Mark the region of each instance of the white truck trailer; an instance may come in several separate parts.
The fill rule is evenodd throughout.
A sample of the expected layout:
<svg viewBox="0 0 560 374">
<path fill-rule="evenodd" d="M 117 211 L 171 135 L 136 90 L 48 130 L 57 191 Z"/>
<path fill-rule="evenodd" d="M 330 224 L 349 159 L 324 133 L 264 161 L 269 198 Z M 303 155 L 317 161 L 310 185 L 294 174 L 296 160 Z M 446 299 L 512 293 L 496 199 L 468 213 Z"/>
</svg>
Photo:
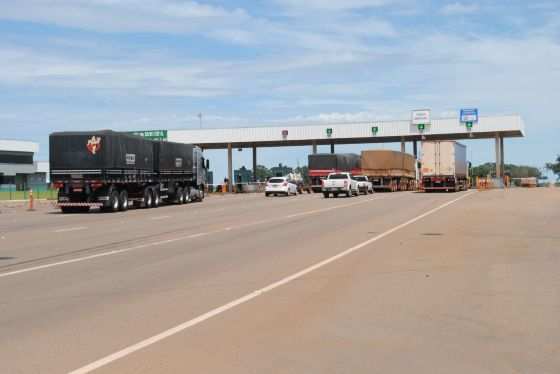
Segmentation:
<svg viewBox="0 0 560 374">
<path fill-rule="evenodd" d="M 421 169 L 423 190 L 427 192 L 436 191 L 460 191 L 468 189 L 468 163 L 466 157 L 466 146 L 454 141 L 426 141 L 422 143 Z"/>
</svg>

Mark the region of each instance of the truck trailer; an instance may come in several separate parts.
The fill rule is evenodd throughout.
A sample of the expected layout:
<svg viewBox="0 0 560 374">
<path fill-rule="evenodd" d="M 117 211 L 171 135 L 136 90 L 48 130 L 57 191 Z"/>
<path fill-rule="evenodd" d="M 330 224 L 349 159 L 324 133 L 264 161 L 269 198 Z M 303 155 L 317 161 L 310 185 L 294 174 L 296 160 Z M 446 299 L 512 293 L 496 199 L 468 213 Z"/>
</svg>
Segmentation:
<svg viewBox="0 0 560 374">
<path fill-rule="evenodd" d="M 204 158 L 201 149 L 190 144 L 186 144 L 149 140 L 139 136 L 107 130 L 82 132 L 59 132 L 51 134 L 49 139 L 51 180 L 58 191 L 58 205 L 64 213 L 88 212 L 92 208 L 96 207 L 108 212 L 125 211 L 132 206 L 147 208 L 157 208 L 162 202 L 182 204 L 192 201 L 202 201 L 205 195 L 206 177 L 209 164 Z"/>
<path fill-rule="evenodd" d="M 422 189 L 427 192 L 436 191 L 460 191 L 468 189 L 468 163 L 466 157 L 466 146 L 454 141 L 426 141 L 422 143 L 421 171 L 422 177 Z"/>
<path fill-rule="evenodd" d="M 308 173 L 312 190 L 318 193 L 322 191 L 322 181 L 331 173 L 343 173 L 360 174 L 360 155 L 348 153 L 346 154 L 338 154 L 324 153 L 322 154 L 310 154 L 308 157 Z"/>
<path fill-rule="evenodd" d="M 389 192 L 414 190 L 416 187 L 416 161 L 414 156 L 406 153 L 389 150 L 369 150 L 361 152 L 361 158 L 362 174 L 368 177 L 372 183 L 374 191 L 391 191 Z"/>
</svg>

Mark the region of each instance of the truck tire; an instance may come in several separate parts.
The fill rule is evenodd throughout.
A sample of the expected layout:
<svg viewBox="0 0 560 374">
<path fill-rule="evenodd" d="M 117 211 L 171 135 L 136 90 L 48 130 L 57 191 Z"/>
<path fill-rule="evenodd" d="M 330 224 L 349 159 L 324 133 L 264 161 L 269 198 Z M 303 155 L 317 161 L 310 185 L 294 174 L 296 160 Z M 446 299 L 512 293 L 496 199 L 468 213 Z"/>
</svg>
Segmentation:
<svg viewBox="0 0 560 374">
<path fill-rule="evenodd" d="M 126 190 L 122 190 L 119 195 L 119 207 L 120 211 L 127 211 L 129 207 L 128 198 L 128 193 Z"/>
<path fill-rule="evenodd" d="M 176 190 L 176 203 L 180 205 L 184 203 L 183 187 L 178 187 Z"/>
<path fill-rule="evenodd" d="M 151 192 L 151 188 L 147 187 L 144 190 L 143 203 L 143 207 L 146 209 L 152 208 L 153 202 L 153 197 Z"/>
<path fill-rule="evenodd" d="M 329 198 L 329 196 L 330 196 L 328 192 L 324 192 L 324 194 L 323 192 L 324 198 Z"/>
<path fill-rule="evenodd" d="M 182 200 L 184 204 L 191 202 L 191 198 L 190 189 L 187 187 L 186 186 L 183 190 L 182 195 Z"/>
<path fill-rule="evenodd" d="M 111 212 L 115 212 L 119 211 L 120 204 L 119 201 L 119 194 L 118 190 L 114 189 L 110 192 L 109 197 L 109 205 L 108 203 L 107 211 Z"/>
<path fill-rule="evenodd" d="M 152 188 L 152 202 L 153 200 L 152 207 L 154 208 L 158 208 L 161 204 L 161 200 L 160 195 L 158 190 L 154 188 L 153 190 Z"/>
</svg>

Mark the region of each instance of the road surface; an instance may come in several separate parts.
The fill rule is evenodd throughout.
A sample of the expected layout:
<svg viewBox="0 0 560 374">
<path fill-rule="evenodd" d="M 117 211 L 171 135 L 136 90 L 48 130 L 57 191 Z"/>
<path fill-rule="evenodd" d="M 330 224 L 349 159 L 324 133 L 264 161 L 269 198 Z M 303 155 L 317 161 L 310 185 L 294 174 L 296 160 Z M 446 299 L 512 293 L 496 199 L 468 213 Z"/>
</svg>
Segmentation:
<svg viewBox="0 0 560 374">
<path fill-rule="evenodd" d="M 377 194 L 355 198 L 324 199 L 319 195 L 271 198 L 260 195 L 212 196 L 202 203 L 112 214 L 64 215 L 43 208 L 35 212 L 15 211 L 0 214 L 0 373 L 401 373 L 560 373 L 560 189 L 517 190 L 434 194 L 412 193 Z"/>
</svg>

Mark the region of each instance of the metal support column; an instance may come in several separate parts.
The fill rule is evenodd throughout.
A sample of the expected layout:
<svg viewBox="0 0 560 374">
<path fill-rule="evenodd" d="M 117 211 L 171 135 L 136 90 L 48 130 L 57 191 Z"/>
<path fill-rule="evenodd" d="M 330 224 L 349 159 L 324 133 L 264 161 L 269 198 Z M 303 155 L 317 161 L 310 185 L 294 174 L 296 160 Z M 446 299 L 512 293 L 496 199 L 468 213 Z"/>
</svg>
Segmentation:
<svg viewBox="0 0 560 374">
<path fill-rule="evenodd" d="M 227 148 L 228 166 L 228 192 L 232 192 L 233 190 L 233 173 L 232 152 L 232 145 L 233 144 L 229 143 Z"/>
<path fill-rule="evenodd" d="M 253 145 L 252 150 L 252 162 L 253 166 L 252 173 L 252 181 L 255 182 L 257 181 L 256 170 L 257 172 L 257 149 L 256 145 Z"/>
<path fill-rule="evenodd" d="M 501 143 L 499 134 L 497 133 L 495 137 L 495 145 L 496 165 L 496 176 L 497 178 L 501 178 L 502 174 L 501 165 L 502 167 L 501 154 L 502 154 L 501 149 Z"/>
<path fill-rule="evenodd" d="M 312 143 L 312 154 L 317 154 L 317 143 L 318 142 L 314 141 Z"/>
<path fill-rule="evenodd" d="M 413 152 L 415 159 L 418 159 L 418 152 L 417 141 L 415 141 L 417 140 L 413 141 Z"/>
<path fill-rule="evenodd" d="M 503 136 L 500 136 L 500 159 L 501 163 L 500 167 L 502 179 L 505 175 L 505 170 L 504 151 L 504 140 Z"/>
<path fill-rule="evenodd" d="M 406 144 L 404 138 L 402 138 L 401 141 L 401 152 L 405 153 L 406 151 Z"/>
<path fill-rule="evenodd" d="M 330 148 L 330 153 L 333 154 L 335 153 L 335 148 L 334 143 L 331 143 Z"/>
</svg>

